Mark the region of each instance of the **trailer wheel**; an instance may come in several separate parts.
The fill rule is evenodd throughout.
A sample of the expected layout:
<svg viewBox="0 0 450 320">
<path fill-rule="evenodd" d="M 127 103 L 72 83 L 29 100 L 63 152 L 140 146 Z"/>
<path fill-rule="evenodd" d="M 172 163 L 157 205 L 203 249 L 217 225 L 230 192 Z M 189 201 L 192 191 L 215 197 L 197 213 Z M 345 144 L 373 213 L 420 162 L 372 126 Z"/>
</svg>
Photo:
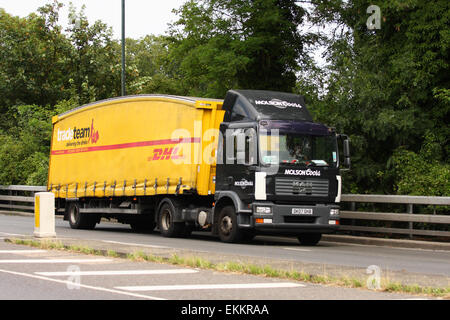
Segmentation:
<svg viewBox="0 0 450 320">
<path fill-rule="evenodd" d="M 165 237 L 178 237 L 183 235 L 185 225 L 182 223 L 174 223 L 174 207 L 168 203 L 164 203 L 161 207 L 159 212 L 158 219 L 158 226 L 161 234 Z"/>
<path fill-rule="evenodd" d="M 298 236 L 298 239 L 301 245 L 310 246 L 314 246 L 318 244 L 321 239 L 322 234 L 320 233 L 309 233 L 311 234 L 305 233 L 307 234 L 302 234 Z"/>
<path fill-rule="evenodd" d="M 221 241 L 229 243 L 234 243 L 242 241 L 243 237 L 243 233 L 238 227 L 237 220 L 237 216 L 235 210 L 233 206 L 226 206 L 221 209 L 218 220 L 218 233 Z"/>
<path fill-rule="evenodd" d="M 78 202 L 74 202 L 69 204 L 68 211 L 68 218 L 70 226 L 73 229 L 94 229 L 96 224 L 97 224 L 98 218 L 96 215 L 81 214 Z"/>
</svg>

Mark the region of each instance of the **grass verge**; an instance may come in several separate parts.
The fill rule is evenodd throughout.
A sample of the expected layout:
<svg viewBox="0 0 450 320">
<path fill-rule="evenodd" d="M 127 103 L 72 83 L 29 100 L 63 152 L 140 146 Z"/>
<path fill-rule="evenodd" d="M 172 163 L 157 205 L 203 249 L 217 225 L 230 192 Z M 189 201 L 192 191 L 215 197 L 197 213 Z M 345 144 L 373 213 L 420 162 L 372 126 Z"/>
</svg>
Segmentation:
<svg viewBox="0 0 450 320">
<path fill-rule="evenodd" d="M 72 245 L 66 245 L 59 241 L 45 240 L 15 239 L 13 238 L 4 240 L 19 245 L 25 245 L 42 249 L 53 250 L 62 250 L 79 253 L 104 256 L 118 258 L 125 258 L 134 261 L 145 261 L 159 263 L 167 263 L 175 265 L 219 271 L 224 272 L 230 272 L 293 280 L 318 284 L 338 286 L 352 288 L 360 288 L 372 290 L 363 280 L 355 278 L 343 277 L 334 277 L 327 275 L 314 275 L 294 270 L 285 270 L 275 269 L 269 265 L 263 266 L 259 266 L 252 264 L 235 262 L 213 263 L 201 257 L 181 257 L 175 254 L 168 258 L 150 254 L 141 251 L 137 251 L 124 255 L 112 250 L 98 250 L 84 246 Z M 381 279 L 379 292 L 404 293 L 411 294 L 432 296 L 441 298 L 450 299 L 450 287 L 425 287 L 417 285 L 407 285 L 391 281 L 387 279 Z"/>
</svg>

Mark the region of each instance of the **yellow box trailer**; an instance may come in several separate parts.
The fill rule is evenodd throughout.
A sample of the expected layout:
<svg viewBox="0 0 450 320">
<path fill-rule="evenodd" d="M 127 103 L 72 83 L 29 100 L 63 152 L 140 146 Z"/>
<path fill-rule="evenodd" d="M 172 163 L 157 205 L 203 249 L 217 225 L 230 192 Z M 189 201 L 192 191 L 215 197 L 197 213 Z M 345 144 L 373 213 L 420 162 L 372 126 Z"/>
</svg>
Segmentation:
<svg viewBox="0 0 450 320">
<path fill-rule="evenodd" d="M 304 104 L 303 97 L 294 94 L 260 90 L 230 90 L 223 100 L 163 95 L 138 95 L 104 100 L 79 107 L 54 117 L 48 181 L 48 190 L 55 194 L 57 215 L 62 213 L 72 228 L 92 229 L 103 217 L 116 219 L 120 222 L 130 224 L 133 229 L 151 232 L 157 225 L 161 235 L 171 237 L 189 235 L 192 230 L 210 230 L 226 243 L 250 239 L 258 232 L 296 235 L 302 244 L 316 244 L 323 233 L 333 232 L 339 226 L 339 204 L 341 191 L 340 160 L 337 146 L 339 138 L 343 139 L 345 165 L 350 166 L 348 138 L 323 124 L 314 123 Z"/>
<path fill-rule="evenodd" d="M 222 101 L 170 96 L 149 95 L 112 99 L 87 105 L 73 110 L 53 118 L 53 131 L 50 160 L 48 187 L 55 194 L 56 198 L 73 199 L 84 197 L 139 196 L 162 194 L 181 194 L 188 192 L 204 195 L 213 194 L 215 189 L 213 181 L 215 169 L 215 159 L 213 153 L 210 161 L 203 161 L 203 152 L 213 144 L 217 144 L 218 127 L 223 120 Z M 202 137 L 216 127 L 216 135 L 209 135 L 207 141 Z"/>
<path fill-rule="evenodd" d="M 162 197 L 187 194 L 210 199 L 215 192 L 215 150 L 218 140 L 218 128 L 223 119 L 222 100 L 162 95 L 141 95 L 106 100 L 83 106 L 54 117 L 48 181 L 48 190 L 55 194 L 59 213 L 63 212 L 73 228 L 93 228 L 100 220 L 101 216 L 114 217 L 138 230 L 152 230 L 155 226 L 154 207 Z M 205 159 L 204 153 L 210 155 L 209 159 Z M 143 197 L 150 200 L 141 201 Z"/>
</svg>

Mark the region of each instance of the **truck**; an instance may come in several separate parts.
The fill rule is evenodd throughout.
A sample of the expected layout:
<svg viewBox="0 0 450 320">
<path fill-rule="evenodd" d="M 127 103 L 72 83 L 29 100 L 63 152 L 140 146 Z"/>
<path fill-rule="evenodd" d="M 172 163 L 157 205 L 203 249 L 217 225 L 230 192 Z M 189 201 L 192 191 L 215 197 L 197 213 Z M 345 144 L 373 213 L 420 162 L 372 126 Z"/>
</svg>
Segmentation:
<svg viewBox="0 0 450 320">
<path fill-rule="evenodd" d="M 349 138 L 334 129 L 313 121 L 302 96 L 290 93 L 258 90 L 228 90 L 224 100 L 155 94 L 118 97 L 84 105 L 51 118 L 53 125 L 47 190 L 55 194 L 55 214 L 63 215 L 73 229 L 93 229 L 105 218 L 129 225 L 138 232 L 151 232 L 156 228 L 164 237 L 187 237 L 194 231 L 207 231 L 230 243 L 248 241 L 258 234 L 277 234 L 297 237 L 301 245 L 316 245 L 324 233 L 332 233 L 338 229 L 342 179 L 340 171 L 350 168 Z"/>
</svg>

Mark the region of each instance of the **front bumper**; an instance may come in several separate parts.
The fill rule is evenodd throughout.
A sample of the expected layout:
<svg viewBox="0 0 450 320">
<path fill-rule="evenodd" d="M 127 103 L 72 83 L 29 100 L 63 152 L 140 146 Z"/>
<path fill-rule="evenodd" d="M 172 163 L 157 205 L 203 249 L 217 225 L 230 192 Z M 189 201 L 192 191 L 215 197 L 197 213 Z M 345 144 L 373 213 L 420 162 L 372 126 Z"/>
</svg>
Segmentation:
<svg viewBox="0 0 450 320">
<path fill-rule="evenodd" d="M 238 221 L 240 228 L 253 228 L 258 231 L 265 232 L 285 234 L 314 233 L 331 233 L 336 231 L 339 227 L 339 214 L 335 215 L 330 215 L 331 209 L 339 209 L 339 206 L 334 204 L 330 205 L 321 204 L 313 205 L 275 204 L 271 202 L 258 202 L 252 204 L 252 214 L 240 213 Z M 270 207 L 270 213 L 257 213 L 256 207 Z"/>
</svg>

